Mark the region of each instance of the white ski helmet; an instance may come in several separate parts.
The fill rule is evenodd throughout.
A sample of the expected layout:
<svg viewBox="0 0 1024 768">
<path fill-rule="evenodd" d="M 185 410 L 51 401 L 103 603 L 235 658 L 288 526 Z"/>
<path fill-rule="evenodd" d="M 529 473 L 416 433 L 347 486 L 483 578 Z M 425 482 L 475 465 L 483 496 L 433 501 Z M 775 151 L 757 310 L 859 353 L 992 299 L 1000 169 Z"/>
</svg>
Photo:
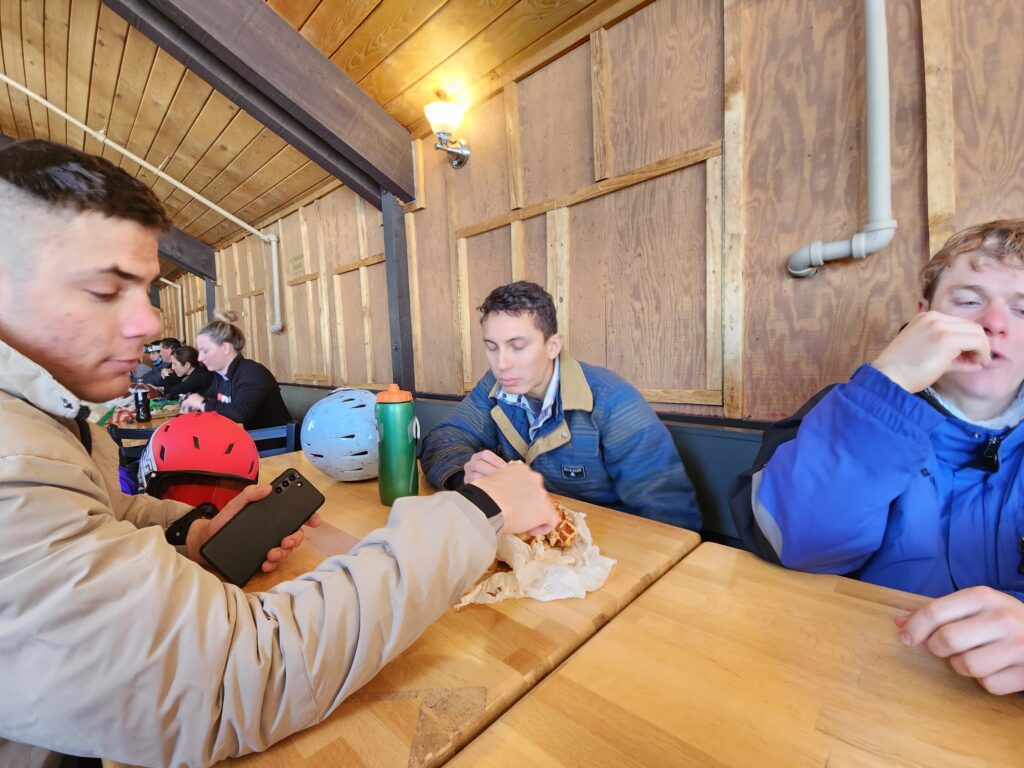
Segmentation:
<svg viewBox="0 0 1024 768">
<path fill-rule="evenodd" d="M 353 481 L 376 478 L 378 474 L 378 434 L 375 416 L 376 396 L 370 391 L 341 387 L 311 406 L 303 422 L 300 442 L 305 455 L 320 470 L 335 479 L 343 481 Z"/>
</svg>

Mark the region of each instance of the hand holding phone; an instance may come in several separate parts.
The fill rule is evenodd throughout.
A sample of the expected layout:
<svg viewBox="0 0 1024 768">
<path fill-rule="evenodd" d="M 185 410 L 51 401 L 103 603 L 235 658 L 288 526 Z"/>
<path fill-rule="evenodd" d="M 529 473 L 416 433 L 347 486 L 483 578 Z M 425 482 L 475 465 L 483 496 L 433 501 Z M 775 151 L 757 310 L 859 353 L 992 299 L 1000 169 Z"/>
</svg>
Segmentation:
<svg viewBox="0 0 1024 768">
<path fill-rule="evenodd" d="M 203 544 L 199 552 L 207 562 L 233 584 L 241 586 L 260 570 L 269 550 L 280 545 L 282 540 L 299 529 L 325 501 L 323 496 L 297 469 L 288 469 L 271 482 L 271 491 L 265 498 L 249 503 Z"/>
</svg>

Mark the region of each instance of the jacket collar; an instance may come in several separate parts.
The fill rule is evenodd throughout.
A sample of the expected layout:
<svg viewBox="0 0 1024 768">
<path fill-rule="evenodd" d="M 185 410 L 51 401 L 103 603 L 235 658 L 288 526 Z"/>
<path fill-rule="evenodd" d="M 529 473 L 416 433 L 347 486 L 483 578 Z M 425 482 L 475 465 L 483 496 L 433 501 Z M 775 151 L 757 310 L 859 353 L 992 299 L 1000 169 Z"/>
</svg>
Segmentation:
<svg viewBox="0 0 1024 768">
<path fill-rule="evenodd" d="M 950 413 L 931 393 L 925 392 L 917 395 L 945 417 L 932 434 L 932 439 L 937 455 L 954 466 L 973 466 L 990 471 L 998 471 L 999 461 L 993 457 L 1007 456 L 1011 452 L 1024 449 L 1024 425 L 1011 428 L 995 429 L 983 427 L 963 420 Z"/>
<path fill-rule="evenodd" d="M 559 395 L 556 399 L 556 404 L 560 399 L 562 411 L 579 410 L 593 412 L 593 394 L 584 372 L 581 364 L 563 349 L 559 356 L 560 379 L 559 390 Z M 496 380 L 489 392 L 489 398 L 495 401 L 500 385 Z"/>
<path fill-rule="evenodd" d="M 229 366 L 222 378 L 225 378 L 230 381 L 232 377 L 244 358 L 242 354 L 239 352 L 229 365 Z"/>
<path fill-rule="evenodd" d="M 4 342 L 0 342 L 0 389 L 21 400 L 57 418 L 75 419 L 82 406 L 82 401 L 55 379 L 51 373 Z"/>
</svg>

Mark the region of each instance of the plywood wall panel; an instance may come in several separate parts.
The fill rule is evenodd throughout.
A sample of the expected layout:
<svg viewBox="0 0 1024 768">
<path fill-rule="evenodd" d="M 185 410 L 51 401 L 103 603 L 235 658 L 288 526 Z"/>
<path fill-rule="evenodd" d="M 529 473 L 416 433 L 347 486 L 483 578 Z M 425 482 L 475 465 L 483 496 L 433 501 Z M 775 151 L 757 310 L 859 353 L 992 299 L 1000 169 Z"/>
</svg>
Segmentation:
<svg viewBox="0 0 1024 768">
<path fill-rule="evenodd" d="M 267 299 L 266 294 L 257 294 L 247 300 L 247 316 L 252 317 L 252 330 L 248 338 L 246 354 L 271 368 L 272 362 L 269 347 L 269 333 L 266 320 L 268 316 Z M 286 380 L 281 378 L 274 370 L 275 375 L 279 381 Z"/>
<path fill-rule="evenodd" d="M 270 255 L 270 246 L 253 234 L 246 239 L 247 249 L 245 268 L 239 267 L 241 273 L 247 275 L 248 290 L 253 291 L 259 290 L 269 294 L 271 287 L 271 275 L 269 271 Z"/>
<path fill-rule="evenodd" d="M 509 210 L 507 147 L 506 142 L 504 100 L 502 93 L 472 110 L 459 129 L 459 136 L 469 143 L 471 154 L 470 163 L 458 170 L 457 205 L 459 226 L 467 225 L 492 218 Z"/>
<path fill-rule="evenodd" d="M 546 241 L 546 223 L 545 216 L 537 216 L 522 221 L 524 249 L 524 279 L 538 284 L 545 287 L 547 270 Z"/>
<path fill-rule="evenodd" d="M 279 221 L 280 241 L 279 245 L 281 262 L 285 281 L 295 280 L 302 277 L 310 272 L 309 256 L 305 253 L 298 212 L 296 212 Z"/>
<path fill-rule="evenodd" d="M 593 142 L 591 120 L 590 52 L 588 43 L 556 60 L 519 83 L 520 127 L 525 206 L 541 202 L 576 190 L 591 183 L 593 179 Z"/>
<path fill-rule="evenodd" d="M 613 148 L 613 174 L 619 174 L 712 142 L 722 137 L 722 9 L 720 3 L 659 0 L 610 28 L 607 33 L 611 99 L 609 127 Z"/>
<path fill-rule="evenodd" d="M 354 194 L 346 188 L 339 188 L 307 207 L 316 209 L 317 232 L 324 252 L 325 270 L 321 279 L 326 281 L 320 294 L 328 296 L 329 312 L 327 320 L 327 329 L 333 329 L 326 342 L 330 345 L 330 368 L 327 373 L 331 383 L 340 384 L 348 380 L 347 359 L 348 340 L 345 332 L 343 309 L 339 303 L 340 285 L 333 269 L 359 257 L 359 247 L 356 223 L 356 199 Z"/>
<path fill-rule="evenodd" d="M 369 285 L 372 336 L 373 376 L 372 383 L 386 384 L 392 382 L 392 373 L 386 273 L 385 265 L 381 263 L 367 268 L 367 277 Z"/>
<path fill-rule="evenodd" d="M 365 384 L 369 382 L 364 348 L 365 340 L 359 270 L 354 270 L 334 277 L 336 288 L 336 301 L 341 307 L 341 321 L 344 325 L 345 347 L 348 382 Z"/>
<path fill-rule="evenodd" d="M 356 195 L 346 188 L 339 188 L 316 202 L 328 263 L 333 268 L 349 262 L 358 257 L 359 248 L 356 221 Z"/>
<path fill-rule="evenodd" d="M 706 262 L 704 216 L 705 194 L 704 166 L 696 166 L 611 194 L 613 233 L 619 244 L 611 253 L 609 262 L 607 359 L 608 366 L 642 389 L 704 389 L 706 348 L 705 273 Z M 582 256 L 583 275 L 586 269 Z"/>
<path fill-rule="evenodd" d="M 993 219 L 1024 216 L 1024 101 L 1021 97 L 1024 85 L 1024 4 L 1002 0 L 950 0 L 953 36 L 953 85 L 955 125 L 956 230 Z"/>
<path fill-rule="evenodd" d="M 468 312 L 470 347 L 470 368 L 472 379 L 467 384 L 473 383 L 489 369 L 484 351 L 478 310 L 476 310 L 493 288 L 511 282 L 511 248 L 508 226 L 467 239 Z"/>
<path fill-rule="evenodd" d="M 614 251 L 620 247 L 611 218 L 616 210 L 612 194 L 590 200 L 570 208 L 570 226 L 571 246 L 569 266 L 574 279 L 570 280 L 569 307 L 576 321 L 572 325 L 571 334 L 565 339 L 569 352 L 581 360 L 603 366 L 608 365 L 607 334 L 608 319 L 607 306 L 609 290 L 621 290 L 624 286 L 609 279 L 608 268 Z"/>
<path fill-rule="evenodd" d="M 384 249 L 383 234 L 383 220 L 381 211 L 368 204 L 363 205 L 365 218 L 367 241 L 367 256 L 383 253 Z"/>
<path fill-rule="evenodd" d="M 290 381 L 292 374 L 290 340 L 288 335 L 283 333 L 277 334 L 269 333 L 269 326 L 273 320 L 273 299 L 271 291 L 270 252 L 269 245 L 254 237 L 250 252 L 250 257 L 262 262 L 266 280 L 263 294 L 265 313 L 262 318 L 254 315 L 254 324 L 258 333 L 260 327 L 266 329 L 268 360 L 261 360 L 274 374 L 278 381 Z M 281 304 L 281 321 L 288 324 L 288 293 L 282 289 Z M 266 229 L 267 232 L 281 237 L 281 227 L 277 224 Z M 282 274 L 284 273 L 284 256 L 281 250 Z"/>
<path fill-rule="evenodd" d="M 825 384 L 847 378 L 861 361 L 873 359 L 914 311 L 917 269 L 927 256 L 927 223 L 925 216 L 922 82 L 919 7 L 915 0 L 895 0 L 887 4 L 893 136 L 893 207 L 900 226 L 890 247 L 862 262 L 846 261 L 828 265 L 811 279 L 789 279 L 784 266 L 791 252 L 812 241 L 849 238 L 865 221 L 863 44 L 861 4 L 804 0 L 788 4 L 749 4 L 744 29 L 747 122 L 744 151 L 747 196 L 744 288 L 747 301 L 744 350 L 746 415 L 765 420 L 788 415 Z"/>
<path fill-rule="evenodd" d="M 454 300 L 452 290 L 453 278 L 448 250 L 449 244 L 446 192 L 445 159 L 436 152 L 428 152 L 424 158 L 426 198 L 429 202 L 425 208 L 407 215 L 415 220 L 416 271 L 421 322 L 419 332 L 414 334 L 421 345 L 419 357 L 423 364 L 416 371 L 417 388 L 425 392 L 448 393 L 457 391 L 460 383 L 457 359 L 457 336 L 455 330 Z"/>
</svg>

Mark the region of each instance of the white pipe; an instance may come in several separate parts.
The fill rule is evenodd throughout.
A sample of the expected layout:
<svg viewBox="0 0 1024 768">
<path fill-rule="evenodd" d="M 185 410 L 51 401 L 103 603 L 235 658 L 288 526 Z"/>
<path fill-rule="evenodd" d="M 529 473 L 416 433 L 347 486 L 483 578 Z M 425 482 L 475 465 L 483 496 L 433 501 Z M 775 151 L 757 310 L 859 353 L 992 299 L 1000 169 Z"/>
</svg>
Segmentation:
<svg viewBox="0 0 1024 768">
<path fill-rule="evenodd" d="M 862 259 L 888 246 L 895 234 L 897 222 L 892 218 L 888 51 L 884 0 L 864 0 L 866 104 L 868 211 L 868 223 L 850 239 L 824 244 L 818 240 L 794 252 L 788 262 L 789 273 L 795 277 L 807 277 L 814 274 L 825 262 L 852 256 L 857 259 Z"/>
<path fill-rule="evenodd" d="M 183 287 L 178 283 L 173 282 L 162 277 L 159 277 L 161 282 L 177 290 L 178 298 L 178 320 L 179 318 L 178 331 L 184 341 L 185 333 L 185 317 L 183 291 Z"/>
<path fill-rule="evenodd" d="M 124 147 L 106 137 L 104 129 L 96 131 L 0 71 L 0 81 L 58 115 L 96 140 L 102 145 L 109 147 L 170 184 L 236 225 L 271 245 L 274 319 L 270 326 L 271 333 L 281 333 L 283 329 L 280 306 L 280 269 L 277 257 L 277 236 L 267 235 L 230 213 L 199 193 L 180 182 Z M 179 299 L 181 295 L 179 286 Z"/>
<path fill-rule="evenodd" d="M 269 328 L 272 333 L 278 334 L 283 331 L 283 324 L 281 320 L 281 313 L 280 298 L 281 294 L 280 279 L 279 248 L 278 250 L 279 239 L 275 234 L 265 236 L 271 247 L 272 297 L 273 315 L 274 319 Z"/>
</svg>

